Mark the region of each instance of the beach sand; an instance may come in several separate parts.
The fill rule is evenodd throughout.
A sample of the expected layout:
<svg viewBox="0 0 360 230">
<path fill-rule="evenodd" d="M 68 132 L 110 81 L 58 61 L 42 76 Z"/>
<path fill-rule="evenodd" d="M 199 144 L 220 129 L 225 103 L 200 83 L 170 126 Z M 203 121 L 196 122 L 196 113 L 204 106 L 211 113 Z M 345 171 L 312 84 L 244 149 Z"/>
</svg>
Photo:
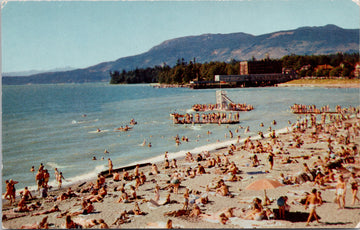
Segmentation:
<svg viewBox="0 0 360 230">
<path fill-rule="evenodd" d="M 301 198 L 304 192 L 310 193 L 314 187 L 321 191 L 324 203 L 315 210 L 321 218 L 319 224 L 314 221 L 310 223 L 310 228 L 354 228 L 360 221 L 360 203 L 351 206 L 352 197 L 349 185 L 347 185 L 346 200 L 346 208 L 338 210 L 338 206 L 334 201 L 336 183 L 327 183 L 328 190 L 318 185 L 313 186 L 313 182 L 307 182 L 300 184 L 288 185 L 266 190 L 268 198 L 276 200 L 267 208 L 278 209 L 276 201 L 281 196 L 288 196 L 290 209 L 286 220 L 244 220 L 240 218 L 231 218 L 225 225 L 216 220 L 206 220 L 197 218 L 165 216 L 164 213 L 181 209 L 183 206 L 185 187 L 196 191 L 204 192 L 207 185 L 227 176 L 216 173 L 217 167 L 205 168 L 206 174 L 198 175 L 194 178 L 184 177 L 181 182 L 178 194 L 171 193 L 171 201 L 177 201 L 171 204 L 156 206 L 148 201 L 155 198 L 154 189 L 157 183 L 160 187 L 160 200 L 164 199 L 169 192 L 163 188 L 169 185 L 170 176 L 176 170 L 181 171 L 188 167 L 194 168 L 199 163 L 205 165 L 206 161 L 196 162 L 189 162 L 182 158 L 177 161 L 178 169 L 162 169 L 163 162 L 156 163 L 161 174 L 155 175 L 149 175 L 151 166 L 140 167 L 139 171 L 144 172 L 147 177 L 147 181 L 137 189 L 137 195 L 142 198 L 137 200 L 141 209 L 147 215 L 129 215 L 131 221 L 117 226 L 112 224 L 123 210 L 132 210 L 135 202 L 127 203 L 117 203 L 121 192 L 114 191 L 114 187 L 120 187 L 123 181 L 116 182 L 110 177 L 106 179 L 108 193 L 102 202 L 93 203 L 95 209 L 94 213 L 72 217 L 73 220 L 84 219 L 103 219 L 110 228 L 164 228 L 168 219 L 171 219 L 174 227 L 187 228 L 304 228 L 309 212 L 305 207 L 295 201 Z M 277 134 L 278 138 L 284 144 L 283 149 L 290 154 L 275 154 L 273 170 L 269 170 L 268 153 L 257 153 L 260 163 L 259 167 L 250 167 L 251 161 L 249 157 L 254 154 L 248 150 L 241 149 L 242 143 L 237 144 L 237 149 L 232 156 L 228 156 L 230 162 L 234 161 L 242 173 L 236 174 L 243 178 L 239 181 L 233 182 L 225 181 L 234 197 L 215 195 L 215 190 L 210 190 L 208 197 L 210 202 L 199 207 L 203 213 L 212 214 L 228 207 L 247 208 L 251 205 L 253 198 L 257 197 L 264 200 L 264 191 L 249 190 L 245 189 L 248 184 L 260 179 L 269 179 L 278 180 L 281 172 L 287 175 L 295 175 L 302 171 L 304 161 L 311 168 L 319 155 L 323 159 L 327 155 L 328 147 L 327 140 L 330 134 L 320 133 L 318 142 L 314 143 L 309 136 L 313 130 L 309 127 L 305 132 L 299 134 L 304 143 L 299 149 L 289 146 L 294 143 L 292 133 Z M 65 217 L 57 218 L 58 212 L 33 217 L 29 215 L 9 220 L 3 220 L 3 228 L 19 228 L 23 225 L 29 225 L 41 221 L 42 217 L 48 216 L 49 228 L 64 228 Z M 68 210 L 72 212 L 80 209 L 80 198 L 89 195 L 89 193 L 77 193 L 82 197 L 74 197 L 67 200 L 47 203 L 40 199 L 43 204 L 42 211 L 50 209 L 56 203 L 61 211 Z M 355 164 L 346 164 L 345 167 L 353 166 L 354 170 L 358 169 L 357 174 L 360 177 L 360 158 L 358 153 Z M 229 148 L 226 148 L 210 152 L 211 156 L 227 154 Z M 281 160 L 290 155 L 298 163 L 280 164 Z M 17 206 L 9 206 L 7 199 L 3 204 L 3 214 Z M 50 195 L 56 196 L 68 189 L 63 187 L 61 190 L 50 190 Z M 342 123 L 359 124 L 359 117 L 354 117 Z M 334 140 L 333 145 L 336 153 L 340 151 L 342 144 Z M 87 186 L 90 180 L 84 186 L 72 185 L 72 190 L 76 191 Z M 337 136 L 347 134 L 343 127 L 337 129 Z M 350 172 L 344 168 L 341 172 L 347 181 Z M 360 137 L 356 136 L 351 142 L 349 146 L 360 142 Z M 259 140 L 264 144 L 271 141 L 269 138 Z M 130 188 L 124 188 L 130 195 Z M 168 155 L 170 162 L 173 156 Z M 101 226 L 97 225 L 91 228 L 98 228 Z M 128 170 L 131 175 L 133 170 Z M 189 208 L 193 207 L 189 203 Z"/>
<path fill-rule="evenodd" d="M 360 88 L 360 80 L 358 79 L 344 79 L 338 78 L 340 79 L 311 79 L 301 78 L 303 79 L 298 79 L 283 83 L 277 85 L 280 87 L 314 87 L 333 88 Z"/>
</svg>

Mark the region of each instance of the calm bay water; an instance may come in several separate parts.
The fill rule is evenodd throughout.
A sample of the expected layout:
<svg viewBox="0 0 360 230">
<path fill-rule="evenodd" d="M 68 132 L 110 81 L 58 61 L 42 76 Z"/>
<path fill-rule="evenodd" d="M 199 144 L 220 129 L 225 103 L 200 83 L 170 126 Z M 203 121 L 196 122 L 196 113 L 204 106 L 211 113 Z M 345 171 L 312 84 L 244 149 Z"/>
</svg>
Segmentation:
<svg viewBox="0 0 360 230">
<path fill-rule="evenodd" d="M 111 158 L 115 168 L 159 156 L 169 151 L 170 155 L 185 151 L 194 152 L 226 145 L 223 141 L 230 141 L 224 136 L 231 130 L 235 136 L 247 137 L 249 135 L 254 135 L 259 131 L 266 133 L 273 120 L 277 120 L 277 125 L 272 127 L 278 129 L 286 127 L 289 120 L 293 122 L 299 117 L 290 112 L 289 108 L 293 103 L 314 104 L 318 106 L 329 105 L 332 110 L 338 104 L 344 106 L 360 106 L 359 89 L 351 89 L 298 87 L 282 88 L 271 87 L 267 88 L 248 88 L 226 89 L 228 95 L 234 102 L 251 104 L 256 108 L 252 111 L 240 113 L 241 127 L 250 126 L 250 133 L 245 134 L 243 129 L 235 133 L 239 125 L 174 125 L 169 114 L 173 112 L 184 113 L 188 112 L 193 104 L 215 103 L 215 89 L 195 90 L 180 88 L 157 89 L 147 85 L 110 85 L 106 83 L 86 84 L 38 85 L 3 86 L 2 119 L 3 124 L 2 131 L 3 187 L 5 179 L 13 179 L 19 181 L 17 188 L 35 185 L 34 174 L 29 171 L 32 165 L 37 169 L 41 161 L 50 172 L 50 182 L 54 179 L 53 171 L 56 166 L 62 172 L 65 178 L 72 182 L 95 177 L 98 172 L 107 169 L 107 158 Z M 113 132 L 114 128 L 127 125 L 132 117 L 139 123 L 129 132 Z M 189 142 L 176 146 L 173 138 L 177 135 L 189 137 Z M 141 146 L 144 140 L 152 143 L 152 148 Z M 106 131 L 99 133 L 94 132 L 98 128 Z M 262 128 L 258 125 L 262 122 L 266 125 Z M 212 131 L 211 135 L 206 134 L 208 130 Z M 93 155 L 99 160 L 93 161 Z M 104 154 L 106 148 L 110 153 Z M 214 145 L 219 139 L 220 143 Z"/>
</svg>

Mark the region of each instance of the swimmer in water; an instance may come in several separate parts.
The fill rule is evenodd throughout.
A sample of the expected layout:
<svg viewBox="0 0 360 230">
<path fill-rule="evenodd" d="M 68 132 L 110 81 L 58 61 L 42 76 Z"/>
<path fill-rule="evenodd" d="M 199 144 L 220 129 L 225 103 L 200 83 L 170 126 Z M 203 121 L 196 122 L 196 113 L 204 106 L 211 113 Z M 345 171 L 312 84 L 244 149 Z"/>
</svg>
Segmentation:
<svg viewBox="0 0 360 230">
<path fill-rule="evenodd" d="M 97 127 L 97 132 L 101 132 L 102 131 L 98 128 Z"/>
</svg>

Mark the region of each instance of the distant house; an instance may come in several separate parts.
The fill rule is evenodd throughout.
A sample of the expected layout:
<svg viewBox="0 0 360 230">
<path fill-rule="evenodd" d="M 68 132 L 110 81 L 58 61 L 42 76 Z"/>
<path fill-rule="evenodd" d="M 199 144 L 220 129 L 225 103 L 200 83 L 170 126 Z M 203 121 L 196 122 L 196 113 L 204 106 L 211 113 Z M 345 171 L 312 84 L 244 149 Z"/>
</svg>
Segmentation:
<svg viewBox="0 0 360 230">
<path fill-rule="evenodd" d="M 310 69 L 311 69 L 311 65 L 309 64 L 307 65 L 305 65 L 301 67 L 300 71 L 305 70 L 306 71 Z"/>
<path fill-rule="evenodd" d="M 281 73 L 282 73 L 282 63 L 281 61 L 273 60 L 261 60 L 257 61 L 241 61 L 240 64 L 240 75 L 258 74 Z"/>
<path fill-rule="evenodd" d="M 324 70 L 330 70 L 334 68 L 333 66 L 326 64 L 322 65 L 318 65 L 315 69 L 315 71 Z"/>
</svg>

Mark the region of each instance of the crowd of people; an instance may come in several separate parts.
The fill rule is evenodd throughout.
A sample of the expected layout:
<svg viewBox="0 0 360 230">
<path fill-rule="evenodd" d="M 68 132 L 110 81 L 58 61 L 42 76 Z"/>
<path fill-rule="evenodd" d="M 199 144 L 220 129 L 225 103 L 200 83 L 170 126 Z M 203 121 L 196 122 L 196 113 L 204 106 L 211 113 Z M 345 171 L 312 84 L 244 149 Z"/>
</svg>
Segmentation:
<svg viewBox="0 0 360 230">
<path fill-rule="evenodd" d="M 339 105 L 338 104 L 335 108 L 335 111 L 330 111 L 330 106 L 328 105 L 320 107 L 322 108 L 317 108 L 316 105 L 310 105 L 298 104 L 294 104 L 294 105 L 290 107 L 292 112 L 294 113 L 303 114 L 313 114 L 330 113 L 330 112 L 337 113 L 355 112 L 356 108 L 350 106 L 349 108 L 343 108 Z"/>
<path fill-rule="evenodd" d="M 177 114 L 177 113 L 173 114 L 173 120 L 174 124 L 230 124 L 239 123 L 239 112 L 232 114 L 231 112 L 227 114 L 227 113 L 222 112 L 222 113 L 218 112 L 216 113 L 201 113 L 203 114 L 196 113 L 195 115 L 187 113 L 184 115 Z"/>
<path fill-rule="evenodd" d="M 36 199 L 27 187 L 19 193 L 21 197 L 15 208 L 3 212 L 3 221 L 8 221 L 14 218 L 28 216 L 44 216 L 41 221 L 30 225 L 19 226 L 19 228 L 49 228 L 49 213 L 58 213 L 55 217 L 63 219 L 63 224 L 54 226 L 58 228 L 90 228 L 96 226 L 102 228 L 118 228 L 137 220 L 134 216 L 150 215 L 144 208 L 145 204 L 158 208 L 164 206 L 173 207 L 173 204 L 180 204 L 176 210 L 163 212 L 164 216 L 176 218 L 180 216 L 199 221 L 208 221 L 223 224 L 230 224 L 237 218 L 241 220 L 288 220 L 289 206 L 303 205 L 303 210 L 309 210 L 306 226 L 314 219 L 318 221 L 317 207 L 323 205 L 321 190 L 334 186 L 335 192 L 335 202 L 339 209 L 344 209 L 347 203 L 346 196 L 348 183 L 351 187 L 351 206 L 360 203 L 358 195 L 359 181 L 359 173 L 354 166 L 347 168 L 344 166 L 360 164 L 360 158 L 357 144 L 360 134 L 360 126 L 358 118 L 352 123 L 348 122 L 350 114 L 343 112 L 339 115 L 329 115 L 329 123 L 323 122 L 317 122 L 316 116 L 310 116 L 295 123 L 289 128 L 288 140 L 281 139 L 280 135 L 273 130 L 266 136 L 261 136 L 255 139 L 249 136 L 242 144 L 230 144 L 225 152 L 217 152 L 213 153 L 206 151 L 196 154 L 185 152 L 183 161 L 179 162 L 174 158 L 170 159 L 169 153 L 165 152 L 163 162 L 154 163 L 146 170 L 137 164 L 132 170 L 114 170 L 112 160 L 108 159 L 108 174 L 99 174 L 96 180 L 84 183 L 75 191 L 70 187 L 55 194 L 49 194 L 49 173 L 41 163 L 35 177 L 37 182 L 40 199 Z M 215 199 L 222 198 L 230 199 L 241 198 L 232 188 L 233 183 L 246 181 L 244 170 L 262 167 L 267 169 L 261 172 L 275 177 L 277 171 L 284 165 L 301 163 L 303 170 L 285 175 L 286 171 L 281 171 L 280 176 L 277 180 L 284 186 L 291 185 L 311 185 L 312 189 L 303 197 L 299 199 L 290 199 L 287 194 L 280 194 L 276 197 L 269 199 L 266 193 L 263 200 L 259 197 L 245 201 L 249 206 L 245 208 L 235 205 L 212 212 L 207 211 Z M 101 204 L 111 200 L 122 207 L 132 205 L 131 209 L 124 209 L 112 220 L 101 218 L 82 218 L 89 215 L 96 213 Z M 289 153 L 293 150 L 301 149 L 308 143 L 321 143 L 327 143 L 327 153 L 322 155 L 293 155 Z M 6 184 L 6 192 L 3 197 L 9 200 L 10 205 L 16 204 L 16 194 L 15 185 L 18 181 L 8 180 Z M 206 175 L 216 175 L 202 187 L 196 184 L 192 186 L 189 182 Z M 58 183 L 58 190 L 62 187 L 63 174 L 56 169 L 54 169 L 55 178 Z M 63 204 L 68 201 L 74 202 L 74 206 L 81 206 L 76 211 L 71 208 L 61 210 Z M 172 228 L 174 219 L 168 219 L 165 227 Z M 52 208 L 44 209 L 46 203 L 52 204 Z M 243 161 L 237 161 L 233 159 L 243 159 Z"/>
<path fill-rule="evenodd" d="M 224 110 L 231 111 L 250 111 L 254 109 L 254 108 L 252 105 L 244 103 L 243 104 L 239 103 L 229 103 Z M 192 108 L 194 111 L 198 111 L 203 112 L 215 110 L 222 110 L 221 106 L 218 104 L 196 104 L 192 106 Z"/>
</svg>

